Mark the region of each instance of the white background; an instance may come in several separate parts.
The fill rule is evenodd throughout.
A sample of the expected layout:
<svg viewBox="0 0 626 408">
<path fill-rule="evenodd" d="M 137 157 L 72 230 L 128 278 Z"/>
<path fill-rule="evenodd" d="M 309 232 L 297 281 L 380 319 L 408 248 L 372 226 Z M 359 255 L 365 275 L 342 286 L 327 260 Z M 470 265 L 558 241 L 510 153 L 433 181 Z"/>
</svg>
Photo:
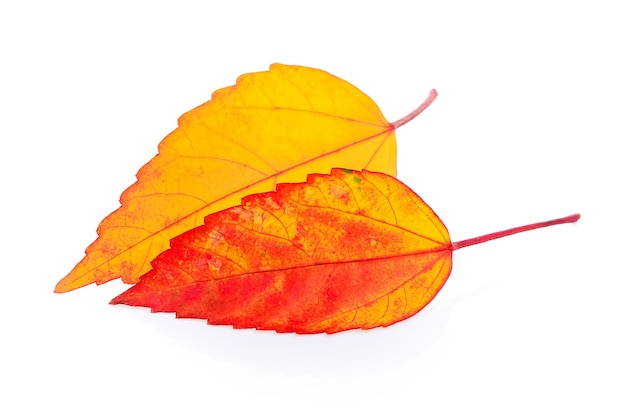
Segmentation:
<svg viewBox="0 0 626 408">
<path fill-rule="evenodd" d="M 506 2 L 474 1 L 404 2 L 387 0 L 351 2 L 331 1 L 100 2 L 4 2 L 0 5 L 1 269 L 0 406 L 273 406 L 473 406 L 626 406 L 626 353 L 623 246 L 625 99 L 625 17 L 619 2 L 545 1 Z M 399 178 L 421 195 L 446 223 L 455 241 L 505 228 L 581 212 L 579 223 L 540 230 L 457 251 L 451 279 L 435 300 L 419 315 L 388 328 L 331 335 L 298 336 L 210 326 L 201 321 L 179 320 L 141 308 L 107 305 L 125 286 L 117 282 L 87 287 L 64 295 L 52 294 L 54 286 L 82 257 L 102 218 L 118 207 L 119 194 L 134 181 L 135 172 L 156 153 L 159 141 L 175 127 L 178 116 L 208 99 L 214 90 L 231 85 L 243 73 L 266 70 L 273 61 L 322 68 L 356 85 L 376 101 L 390 122 L 415 109 L 434 86 L 441 96 L 423 115 L 398 131 Z"/>
</svg>

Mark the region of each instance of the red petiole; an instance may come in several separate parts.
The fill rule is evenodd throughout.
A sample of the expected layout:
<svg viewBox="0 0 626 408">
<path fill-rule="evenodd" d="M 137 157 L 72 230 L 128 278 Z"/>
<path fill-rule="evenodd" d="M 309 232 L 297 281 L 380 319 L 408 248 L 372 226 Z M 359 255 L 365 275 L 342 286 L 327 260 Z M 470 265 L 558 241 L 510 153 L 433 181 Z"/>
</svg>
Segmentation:
<svg viewBox="0 0 626 408">
<path fill-rule="evenodd" d="M 452 249 L 455 250 L 465 247 L 482 243 L 488 241 L 519 233 L 549 226 L 567 223 L 574 223 L 580 219 L 580 214 L 575 214 L 565 217 L 542 222 L 527 225 L 509 229 L 502 231 L 484 235 L 469 239 L 452 243 Z"/>
</svg>

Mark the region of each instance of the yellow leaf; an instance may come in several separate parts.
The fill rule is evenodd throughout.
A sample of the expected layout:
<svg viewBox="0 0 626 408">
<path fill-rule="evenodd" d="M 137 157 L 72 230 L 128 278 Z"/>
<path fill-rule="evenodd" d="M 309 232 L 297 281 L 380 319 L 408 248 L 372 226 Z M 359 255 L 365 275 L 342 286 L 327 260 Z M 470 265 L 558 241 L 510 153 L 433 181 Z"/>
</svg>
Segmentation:
<svg viewBox="0 0 626 408">
<path fill-rule="evenodd" d="M 268 72 L 247 74 L 238 78 L 236 85 L 216 91 L 211 100 L 183 115 L 179 120 L 179 127 L 160 142 L 158 154 L 137 173 L 137 181 L 121 194 L 121 207 L 105 218 L 98 227 L 98 239 L 87 248 L 86 255 L 56 287 L 54 292 L 66 292 L 95 282 L 99 284 L 121 277 L 125 283 L 134 283 L 150 269 L 150 260 L 168 248 L 170 239 L 202 224 L 206 215 L 240 204 L 241 197 L 274 189 L 277 183 L 302 182 L 309 173 L 327 173 L 334 167 L 365 169 L 396 175 L 396 145 L 394 129 L 419 114 L 436 96 L 434 90 L 426 102 L 405 118 L 393 123 L 387 121 L 376 104 L 356 87 L 324 71 L 305 67 L 273 64 Z"/>
</svg>

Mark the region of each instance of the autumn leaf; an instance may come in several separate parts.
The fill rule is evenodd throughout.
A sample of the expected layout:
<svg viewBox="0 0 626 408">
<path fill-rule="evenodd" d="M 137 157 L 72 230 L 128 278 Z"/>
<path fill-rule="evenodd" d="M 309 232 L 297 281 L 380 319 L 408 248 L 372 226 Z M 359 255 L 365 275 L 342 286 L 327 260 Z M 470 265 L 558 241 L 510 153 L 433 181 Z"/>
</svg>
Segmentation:
<svg viewBox="0 0 626 408">
<path fill-rule="evenodd" d="M 203 225 L 172 239 L 171 247 L 152 262 L 153 270 L 141 278 L 139 282 L 110 303 L 149 307 L 155 312 L 176 312 L 177 317 L 206 319 L 210 324 L 232 325 L 237 328 L 252 328 L 301 333 L 335 332 L 358 328 L 366 329 L 390 325 L 416 314 L 432 300 L 447 280 L 452 266 L 452 253 L 456 249 L 530 229 L 579 220 L 578 215 L 522 227 L 455 243 L 451 242 L 447 229 L 430 207 L 405 185 L 391 176 L 373 172 L 334 169 L 330 175 L 310 175 L 305 183 L 278 185 L 276 191 L 244 197 L 241 205 L 207 216 Z"/>
<path fill-rule="evenodd" d="M 249 74 L 239 77 L 235 86 L 215 91 L 211 100 L 183 115 L 179 120 L 179 127 L 160 142 L 158 154 L 137 173 L 137 181 L 121 194 L 121 207 L 103 220 L 97 230 L 99 238 L 87 248 L 85 257 L 56 285 L 55 292 L 66 292 L 94 282 L 99 284 L 121 277 L 125 283 L 134 283 L 150 269 L 150 260 L 168 248 L 170 239 L 201 224 L 206 215 L 239 204 L 242 197 L 258 192 L 273 190 L 277 183 L 304 181 L 308 173 L 327 173 L 334 167 L 368 169 L 396 175 L 396 144 L 394 130 L 416 116 L 436 98 L 434 89 L 423 104 L 405 118 L 389 124 L 372 100 L 354 86 L 326 72 L 311 68 L 273 64 L 269 71 Z"/>
</svg>

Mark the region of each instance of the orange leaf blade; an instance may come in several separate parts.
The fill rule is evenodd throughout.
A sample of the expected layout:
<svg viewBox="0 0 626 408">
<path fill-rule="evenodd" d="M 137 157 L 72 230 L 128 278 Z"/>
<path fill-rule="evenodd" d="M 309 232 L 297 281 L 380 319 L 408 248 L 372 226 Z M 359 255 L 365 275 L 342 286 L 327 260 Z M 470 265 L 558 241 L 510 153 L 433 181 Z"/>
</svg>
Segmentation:
<svg viewBox="0 0 626 408">
<path fill-rule="evenodd" d="M 433 299 L 450 274 L 452 248 L 447 229 L 430 208 L 406 186 L 391 176 L 366 171 L 356 172 L 334 169 L 330 175 L 310 175 L 306 183 L 278 185 L 276 192 L 253 195 L 244 199 L 242 205 L 207 216 L 203 225 L 172 240 L 172 248 L 153 260 L 153 269 L 134 286 L 110 302 L 151 307 L 153 311 L 176 312 L 178 317 L 202 318 L 213 324 L 225 324 L 240 328 L 272 329 L 281 332 L 314 333 L 386 326 L 414 315 Z"/>
<path fill-rule="evenodd" d="M 277 183 L 303 181 L 308 173 L 328 173 L 332 167 L 362 168 L 396 175 L 396 145 L 393 125 L 389 124 L 373 101 L 354 86 L 321 70 L 303 67 L 274 64 L 269 71 L 244 75 L 237 79 L 237 85 L 216 91 L 210 101 L 183 115 L 179 120 L 179 127 L 161 142 L 158 154 L 137 173 L 137 181 L 122 194 L 120 208 L 105 218 L 98 227 L 99 238 L 87 248 L 86 255 L 65 278 L 56 285 L 55 292 L 67 292 L 94 282 L 99 284 L 121 277 L 125 283 L 134 283 L 150 269 L 150 260 L 168 248 L 170 239 L 201 224 L 206 215 L 238 204 L 242 197 L 259 192 L 273 190 Z"/>
</svg>

